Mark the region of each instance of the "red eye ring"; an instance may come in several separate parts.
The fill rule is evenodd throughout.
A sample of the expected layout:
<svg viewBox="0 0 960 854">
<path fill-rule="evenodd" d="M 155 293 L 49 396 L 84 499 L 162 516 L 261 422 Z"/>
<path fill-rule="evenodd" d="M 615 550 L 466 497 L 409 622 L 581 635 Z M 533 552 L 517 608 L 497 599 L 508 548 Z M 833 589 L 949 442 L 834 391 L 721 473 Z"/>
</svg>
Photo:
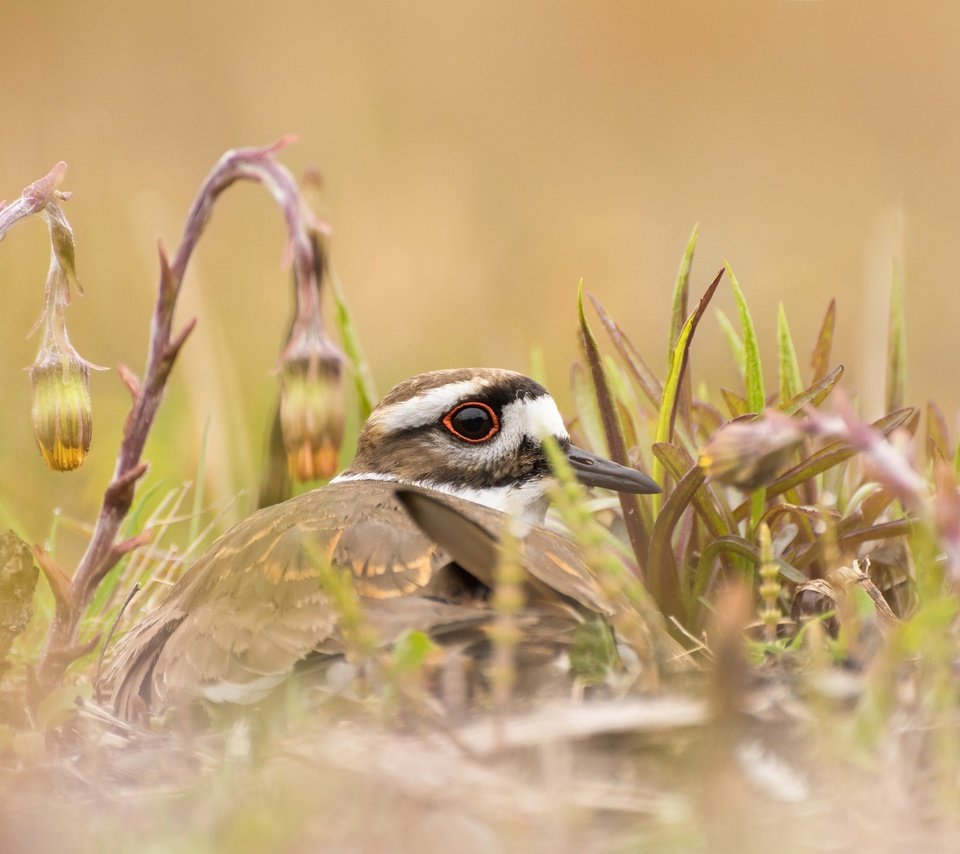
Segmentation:
<svg viewBox="0 0 960 854">
<path fill-rule="evenodd" d="M 479 401 L 468 401 L 458 405 L 447 414 L 442 420 L 444 427 L 459 440 L 472 444 L 479 444 L 490 440 L 500 429 L 499 418 L 491 406 Z M 470 431 L 463 419 L 457 417 L 463 415 L 467 409 L 477 409 L 482 410 L 486 417 L 486 424 L 481 422 L 475 426 L 481 430 L 485 427 L 486 431 L 481 434 L 478 430 Z"/>
</svg>

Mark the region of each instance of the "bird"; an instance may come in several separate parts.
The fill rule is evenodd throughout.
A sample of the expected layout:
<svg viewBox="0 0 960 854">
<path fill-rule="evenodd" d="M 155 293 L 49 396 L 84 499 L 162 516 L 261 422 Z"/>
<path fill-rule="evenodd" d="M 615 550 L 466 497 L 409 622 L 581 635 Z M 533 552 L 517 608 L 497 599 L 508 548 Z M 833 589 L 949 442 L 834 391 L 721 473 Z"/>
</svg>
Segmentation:
<svg viewBox="0 0 960 854">
<path fill-rule="evenodd" d="M 261 701 L 308 659 L 329 659 L 346 653 L 341 618 L 319 580 L 318 560 L 349 574 L 365 619 L 385 646 L 414 629 L 442 642 L 480 642 L 496 613 L 491 600 L 497 556 L 497 534 L 508 519 L 521 532 L 524 615 L 531 623 L 574 625 L 585 615 L 609 618 L 614 608 L 570 541 L 544 526 L 551 472 L 542 437 L 553 436 L 582 484 L 641 494 L 661 491 L 650 476 L 573 445 L 555 401 L 543 386 L 521 373 L 491 368 L 433 370 L 400 382 L 383 397 L 362 426 L 353 462 L 327 485 L 253 513 L 218 539 L 172 587 L 167 597 L 120 638 L 106 674 L 116 712 L 129 719 L 197 701 L 246 705 Z"/>
</svg>

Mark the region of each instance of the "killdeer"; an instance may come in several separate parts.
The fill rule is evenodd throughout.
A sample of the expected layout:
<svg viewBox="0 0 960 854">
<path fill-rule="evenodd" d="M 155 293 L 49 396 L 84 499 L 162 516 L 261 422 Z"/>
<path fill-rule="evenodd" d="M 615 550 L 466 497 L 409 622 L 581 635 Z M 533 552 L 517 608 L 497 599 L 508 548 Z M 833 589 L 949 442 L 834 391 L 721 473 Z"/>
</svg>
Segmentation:
<svg viewBox="0 0 960 854">
<path fill-rule="evenodd" d="M 363 426 L 353 464 L 324 487 L 255 513 L 222 536 L 175 585 L 165 600 L 122 638 L 107 675 L 118 712 L 130 716 L 199 698 L 216 702 L 249 703 L 262 699 L 308 657 L 342 655 L 345 646 L 336 614 L 319 582 L 317 559 L 350 572 L 367 620 L 385 645 L 410 628 L 449 638 L 486 623 L 495 615 L 489 600 L 496 554 L 483 533 L 499 531 L 507 513 L 521 520 L 527 531 L 522 541 L 526 608 L 532 619 L 571 618 L 571 614 L 611 614 L 611 607 L 570 542 L 542 527 L 548 503 L 549 467 L 541 444 L 544 434 L 555 437 L 583 484 L 636 493 L 660 491 L 649 477 L 572 445 L 556 404 L 543 387 L 522 374 L 496 369 L 457 369 L 428 372 L 400 383 L 383 398 Z M 447 536 L 427 536 L 438 526 Z"/>
</svg>

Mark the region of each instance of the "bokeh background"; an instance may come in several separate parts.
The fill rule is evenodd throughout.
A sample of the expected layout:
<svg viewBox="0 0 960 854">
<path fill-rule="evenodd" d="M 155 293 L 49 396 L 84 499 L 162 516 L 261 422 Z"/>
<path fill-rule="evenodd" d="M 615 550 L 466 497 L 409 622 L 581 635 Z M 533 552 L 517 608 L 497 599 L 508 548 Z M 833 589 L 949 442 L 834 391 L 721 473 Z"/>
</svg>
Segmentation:
<svg viewBox="0 0 960 854">
<path fill-rule="evenodd" d="M 840 2 L 451 2 L 447 0 L 253 3 L 170 0 L 161 4 L 1 0 L 0 5 L 0 198 L 11 198 L 60 159 L 68 161 L 69 215 L 78 239 L 78 268 L 87 292 L 70 310 L 71 337 L 85 358 L 141 371 L 156 276 L 155 240 L 173 245 L 201 178 L 225 149 L 299 134 L 282 158 L 295 173 L 316 165 L 325 174 L 333 254 L 381 391 L 408 374 L 437 367 L 479 363 L 527 369 L 531 346 L 541 347 L 555 395 L 569 406 L 568 369 L 576 355 L 575 291 L 581 276 L 659 368 L 665 359 L 670 290 L 692 224 L 702 227 L 692 284 L 699 293 L 727 257 L 747 293 L 771 368 L 777 302 L 785 303 L 804 364 L 829 297 L 839 300 L 836 358 L 847 365 L 846 386 L 873 416 L 880 411 L 891 262 L 901 262 L 907 287 L 910 399 L 938 398 L 952 420 L 959 402 L 955 332 L 960 306 L 955 245 L 960 219 L 960 6 L 860 0 Z M 181 316 L 199 315 L 200 325 L 184 354 L 148 450 L 154 481 L 193 478 L 206 428 L 208 494 L 218 499 L 255 484 L 276 380 L 270 375 L 289 308 L 280 217 L 261 188 L 236 186 L 222 200 L 188 274 Z M 127 398 L 114 372 L 94 376 L 95 438 L 89 465 L 69 476 L 47 472 L 32 442 L 26 374 L 37 343 L 24 338 L 40 310 L 48 253 L 43 225 L 21 224 L 0 247 L 0 502 L 33 540 L 46 537 L 54 507 L 68 520 L 90 519 L 112 465 Z M 735 372 L 715 320 L 703 324 L 692 354 L 697 377 L 732 386 Z M 83 543 L 71 523 L 61 548 Z M 254 499 L 250 494 L 230 512 L 244 513 Z M 731 313 L 729 290 L 717 302 Z"/>
</svg>

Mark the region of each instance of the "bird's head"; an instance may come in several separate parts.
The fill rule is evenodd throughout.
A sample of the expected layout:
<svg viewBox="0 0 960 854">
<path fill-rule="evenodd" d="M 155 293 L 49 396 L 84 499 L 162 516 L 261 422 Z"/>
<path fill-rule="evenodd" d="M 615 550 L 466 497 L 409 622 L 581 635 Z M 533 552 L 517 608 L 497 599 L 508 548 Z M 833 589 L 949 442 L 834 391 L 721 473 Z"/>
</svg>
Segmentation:
<svg viewBox="0 0 960 854">
<path fill-rule="evenodd" d="M 477 368 L 432 371 L 401 382 L 385 396 L 364 423 L 353 464 L 334 481 L 382 480 L 427 487 L 510 513 L 532 522 L 542 522 L 548 503 L 547 484 L 552 475 L 543 446 L 543 436 L 551 436 L 558 442 L 582 484 L 633 493 L 660 492 L 655 482 L 641 472 L 615 463 L 572 445 L 559 410 L 547 390 L 527 376 L 506 370 Z"/>
</svg>

